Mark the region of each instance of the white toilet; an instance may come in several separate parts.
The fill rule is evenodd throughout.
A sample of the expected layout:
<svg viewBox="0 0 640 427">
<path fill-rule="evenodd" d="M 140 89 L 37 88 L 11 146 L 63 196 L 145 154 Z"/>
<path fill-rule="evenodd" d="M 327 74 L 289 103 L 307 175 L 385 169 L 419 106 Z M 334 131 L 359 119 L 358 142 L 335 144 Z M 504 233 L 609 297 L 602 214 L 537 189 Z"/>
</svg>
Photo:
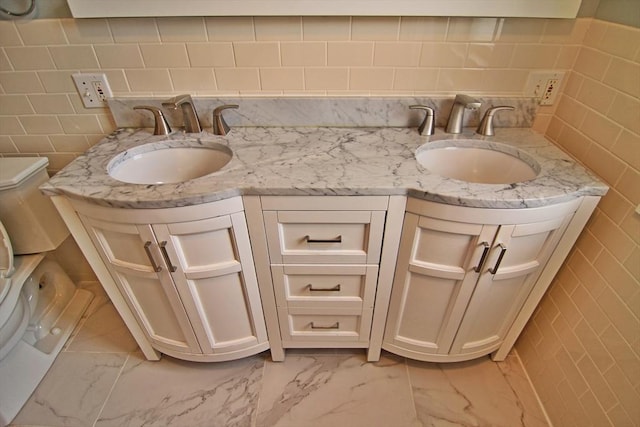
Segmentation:
<svg viewBox="0 0 640 427">
<path fill-rule="evenodd" d="M 77 289 L 75 285 L 57 263 L 45 258 L 46 252 L 56 249 L 70 233 L 49 199 L 40 193 L 37 187 L 48 179 L 45 169 L 48 163 L 47 158 L 0 158 L 0 426 L 5 426 L 14 418 L 48 370 L 93 297 L 89 291 Z"/>
</svg>

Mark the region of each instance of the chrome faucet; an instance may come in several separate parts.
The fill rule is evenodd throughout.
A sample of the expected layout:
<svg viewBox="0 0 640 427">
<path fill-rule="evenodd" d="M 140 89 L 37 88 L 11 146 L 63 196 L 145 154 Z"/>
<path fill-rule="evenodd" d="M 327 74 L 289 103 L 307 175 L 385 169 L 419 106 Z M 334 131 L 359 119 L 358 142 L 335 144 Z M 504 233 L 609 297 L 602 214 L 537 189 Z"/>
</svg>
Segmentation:
<svg viewBox="0 0 640 427">
<path fill-rule="evenodd" d="M 192 97 L 188 94 L 183 95 L 179 95 L 162 103 L 162 106 L 173 109 L 180 107 L 182 111 L 184 124 L 186 133 L 200 133 L 202 130 L 193 102 Z"/>
<path fill-rule="evenodd" d="M 445 130 L 448 133 L 457 134 L 462 132 L 464 113 L 464 109 L 478 109 L 481 105 L 481 101 L 466 95 L 458 94 L 455 98 L 448 120 Z"/>
</svg>

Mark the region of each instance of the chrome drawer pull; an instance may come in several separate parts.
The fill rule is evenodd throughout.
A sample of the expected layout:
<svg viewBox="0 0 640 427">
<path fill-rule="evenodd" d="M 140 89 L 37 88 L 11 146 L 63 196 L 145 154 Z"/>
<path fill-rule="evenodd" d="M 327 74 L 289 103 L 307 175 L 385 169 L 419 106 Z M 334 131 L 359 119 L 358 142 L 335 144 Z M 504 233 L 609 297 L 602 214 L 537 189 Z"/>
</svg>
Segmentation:
<svg viewBox="0 0 640 427">
<path fill-rule="evenodd" d="M 152 243 L 151 241 L 147 241 L 144 246 L 144 249 L 146 253 L 151 264 L 152 268 L 154 272 L 159 272 L 161 271 L 161 267 L 157 265 L 155 261 L 152 256 L 150 249 L 149 249 Z"/>
<path fill-rule="evenodd" d="M 485 241 L 480 244 L 484 247 L 484 248 L 480 259 L 476 267 L 474 267 L 474 271 L 478 273 L 480 273 L 483 265 L 486 260 L 487 255 L 489 251 L 490 247 L 489 243 Z"/>
<path fill-rule="evenodd" d="M 311 292 L 338 292 L 341 290 L 341 286 L 342 285 L 338 284 L 332 288 L 315 288 L 314 289 L 313 284 L 308 284 L 307 286 Z"/>
<path fill-rule="evenodd" d="M 317 326 L 316 327 L 315 322 L 311 322 L 310 327 L 311 325 L 311 329 L 322 330 L 335 330 L 340 328 L 340 322 L 336 322 L 335 324 L 328 326 Z"/>
<path fill-rule="evenodd" d="M 305 235 L 304 240 L 308 243 L 341 243 L 342 241 L 342 236 L 340 235 L 333 239 L 312 239 L 309 235 Z"/>
<path fill-rule="evenodd" d="M 499 246 L 501 250 L 500 254 L 496 262 L 495 266 L 491 269 L 489 269 L 489 272 L 494 275 L 496 274 L 504 256 L 507 250 L 506 246 L 505 245 L 501 243 Z"/>
<path fill-rule="evenodd" d="M 166 264 L 170 272 L 175 272 L 177 269 L 177 267 L 173 265 L 171 261 L 168 253 L 166 248 L 167 242 L 168 241 L 162 241 L 159 246 L 160 246 L 161 251 Z"/>
</svg>

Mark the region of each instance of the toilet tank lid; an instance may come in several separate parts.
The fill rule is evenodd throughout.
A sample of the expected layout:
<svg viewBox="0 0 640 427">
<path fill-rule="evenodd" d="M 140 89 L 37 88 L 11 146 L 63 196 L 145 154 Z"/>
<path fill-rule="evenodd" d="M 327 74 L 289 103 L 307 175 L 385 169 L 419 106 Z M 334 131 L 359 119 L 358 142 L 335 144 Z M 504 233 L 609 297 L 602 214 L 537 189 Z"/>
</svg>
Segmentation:
<svg viewBox="0 0 640 427">
<path fill-rule="evenodd" d="M 22 182 L 48 165 L 48 159 L 45 157 L 10 157 L 8 158 L 0 158 L 0 190 L 13 188 L 17 186 Z"/>
</svg>

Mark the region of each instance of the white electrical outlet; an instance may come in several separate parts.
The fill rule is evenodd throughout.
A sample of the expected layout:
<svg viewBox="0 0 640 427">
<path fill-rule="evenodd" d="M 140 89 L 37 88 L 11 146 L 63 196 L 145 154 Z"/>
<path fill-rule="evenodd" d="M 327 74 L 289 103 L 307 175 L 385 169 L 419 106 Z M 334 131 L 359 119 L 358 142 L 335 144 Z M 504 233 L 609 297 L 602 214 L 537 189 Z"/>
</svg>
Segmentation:
<svg viewBox="0 0 640 427">
<path fill-rule="evenodd" d="M 105 74 L 101 73 L 77 73 L 72 75 L 74 82 L 83 102 L 84 108 L 101 108 L 107 106 L 106 99 L 112 96 L 112 93 Z"/>
<path fill-rule="evenodd" d="M 525 95 L 537 98 L 539 101 L 540 105 L 552 105 L 555 101 L 561 85 L 564 76 L 564 72 L 556 71 L 536 71 L 530 73 L 524 92 Z"/>
</svg>

